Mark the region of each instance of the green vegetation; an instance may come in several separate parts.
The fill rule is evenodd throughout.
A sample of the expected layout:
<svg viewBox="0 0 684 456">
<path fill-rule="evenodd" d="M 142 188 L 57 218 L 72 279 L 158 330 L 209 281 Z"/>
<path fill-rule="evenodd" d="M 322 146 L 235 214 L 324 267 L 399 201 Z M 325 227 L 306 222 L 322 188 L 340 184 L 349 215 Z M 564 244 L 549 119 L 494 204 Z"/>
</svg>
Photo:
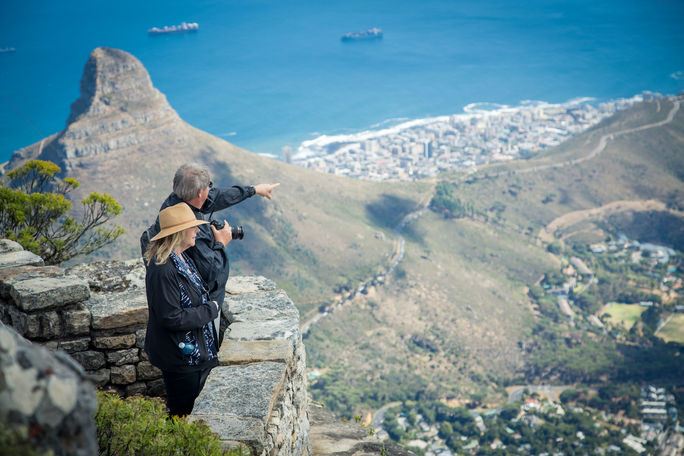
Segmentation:
<svg viewBox="0 0 684 456">
<path fill-rule="evenodd" d="M 524 392 L 520 400 L 508 403 L 496 409 L 469 410 L 461 407 L 450 407 L 441 402 L 431 401 L 408 401 L 387 411 L 383 425 L 391 439 L 405 445 L 412 441 L 449 449 L 456 454 L 495 455 L 524 454 L 529 455 L 560 452 L 567 454 L 584 454 L 605 453 L 610 447 L 619 449 L 621 454 L 634 455 L 638 454 L 624 442 L 627 435 L 640 436 L 640 389 L 637 384 L 619 382 L 593 389 L 581 386 L 563 391 L 560 395 L 560 402 L 537 393 Z M 645 448 L 651 453 L 656 449 L 657 441 L 645 442 Z M 424 453 L 418 449 L 418 454 Z"/>
<path fill-rule="evenodd" d="M 607 321 L 616 325 L 621 325 L 627 329 L 631 329 L 637 321 L 641 320 L 641 316 L 645 309 L 637 304 L 629 304 L 609 303 L 601 309 L 600 314 L 604 316 Z"/>
<path fill-rule="evenodd" d="M 98 392 L 98 409 L 95 417 L 100 455 L 104 456 L 165 455 L 243 456 L 249 454 L 242 446 L 228 451 L 223 449 L 219 440 L 203 422 L 189 423 L 184 418 L 170 418 L 161 400 L 136 397 L 122 399 L 114 393 Z"/>
<path fill-rule="evenodd" d="M 102 227 L 107 222 L 121 213 L 121 206 L 109 195 L 92 192 L 89 196 L 82 200 L 81 217 L 80 222 L 68 215 L 73 205 L 67 198 L 68 193 L 80 186 L 77 180 L 70 178 L 61 179 L 57 177 L 61 170 L 58 166 L 51 162 L 36 160 L 31 160 L 22 166 L 7 173 L 6 179 L 0 183 L 0 235 L 19 242 L 24 248 L 41 256 L 46 264 L 58 264 L 78 255 L 89 254 L 112 242 L 125 232 L 117 226 L 109 230 Z"/>
<path fill-rule="evenodd" d="M 666 342 L 673 342 L 678 343 L 684 345 L 684 314 L 680 314 L 672 315 L 672 317 L 663 327 L 658 333 L 658 336 Z"/>
<path fill-rule="evenodd" d="M 29 436 L 30 431 L 27 427 L 15 428 L 0 427 L 0 456 L 14 456 L 18 455 L 27 456 L 48 456 L 53 454 L 52 452 L 41 448 L 33 442 Z"/>
<path fill-rule="evenodd" d="M 463 203 L 459 198 L 453 195 L 454 190 L 454 186 L 447 182 L 442 181 L 436 185 L 435 193 L 430 202 L 430 209 L 437 213 L 441 214 L 446 218 L 460 218 L 468 215 L 472 216 L 474 212 L 472 204 Z"/>
</svg>

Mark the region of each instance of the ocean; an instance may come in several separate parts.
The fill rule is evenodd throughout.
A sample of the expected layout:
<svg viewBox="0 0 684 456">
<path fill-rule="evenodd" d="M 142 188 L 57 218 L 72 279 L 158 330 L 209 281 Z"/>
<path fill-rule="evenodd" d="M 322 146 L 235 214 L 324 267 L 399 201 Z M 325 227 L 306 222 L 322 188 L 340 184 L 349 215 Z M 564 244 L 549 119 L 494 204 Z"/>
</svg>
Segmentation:
<svg viewBox="0 0 684 456">
<path fill-rule="evenodd" d="M 680 0 L 538 0 L 516 1 L 494 0 L 193 0 L 101 1 L 3 0 L 0 4 L 0 52 L 0 67 L 0 162 L 6 161 L 14 151 L 61 130 L 78 95 L 80 78 L 89 53 L 97 46 L 117 47 L 133 54 L 145 65 L 154 83 L 184 120 L 197 127 L 251 151 L 279 156 L 284 145 L 296 150 L 300 143 L 324 135 L 345 134 L 385 127 L 407 120 L 461 113 L 471 103 L 491 103 L 515 106 L 528 99 L 556 103 L 589 96 L 599 101 L 630 96 L 646 91 L 673 94 L 684 91 L 684 3 Z M 149 36 L 147 29 L 184 22 L 199 22 L 197 33 Z M 344 42 L 339 39 L 343 33 L 362 31 L 373 27 L 381 28 L 385 35 L 379 40 Z"/>
</svg>

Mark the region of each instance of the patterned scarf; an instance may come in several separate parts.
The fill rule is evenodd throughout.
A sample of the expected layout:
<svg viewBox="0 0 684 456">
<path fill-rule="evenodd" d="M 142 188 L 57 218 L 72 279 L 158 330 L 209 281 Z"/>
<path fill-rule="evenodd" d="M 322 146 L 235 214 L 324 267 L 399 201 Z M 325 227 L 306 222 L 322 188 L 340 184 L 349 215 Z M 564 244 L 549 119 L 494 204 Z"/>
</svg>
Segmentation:
<svg viewBox="0 0 684 456">
<path fill-rule="evenodd" d="M 202 297 L 202 305 L 207 304 L 207 291 L 198 272 L 187 256 L 183 255 L 184 262 L 176 252 L 171 252 L 171 258 L 177 270 L 182 274 L 188 278 Z M 217 357 L 216 349 L 214 344 L 213 323 L 210 321 L 202 327 L 202 332 L 207 350 L 208 359 L 211 360 Z M 184 343 L 192 343 L 195 347 L 193 351 L 188 357 L 188 365 L 194 366 L 199 364 L 200 360 L 200 350 L 196 339 L 191 330 L 184 335 Z M 188 308 L 193 305 L 182 283 L 180 285 L 181 304 L 183 308 Z"/>
</svg>

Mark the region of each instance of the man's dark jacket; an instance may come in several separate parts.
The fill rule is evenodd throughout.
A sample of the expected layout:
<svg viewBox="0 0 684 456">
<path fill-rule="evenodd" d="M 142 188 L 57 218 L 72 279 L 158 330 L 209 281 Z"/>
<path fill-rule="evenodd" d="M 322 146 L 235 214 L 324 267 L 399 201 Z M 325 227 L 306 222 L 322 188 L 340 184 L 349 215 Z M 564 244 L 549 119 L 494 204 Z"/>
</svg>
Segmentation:
<svg viewBox="0 0 684 456">
<path fill-rule="evenodd" d="M 225 286 L 229 276 L 229 259 L 225 248 L 222 243 L 216 242 L 209 224 L 198 225 L 200 230 L 197 234 L 194 247 L 189 248 L 185 252 L 194 262 L 200 275 L 208 287 L 210 300 L 217 301 L 221 309 L 225 296 Z M 255 194 L 254 187 L 250 186 L 236 186 L 222 189 L 210 187 L 208 198 L 200 209 L 190 206 L 198 220 L 207 220 L 211 214 L 241 202 Z M 145 232 L 141 238 L 141 249 L 143 253 L 146 249 L 148 240 L 160 231 L 159 220 L 157 216 L 154 228 Z M 161 206 L 160 211 L 168 207 L 183 202 L 175 193 L 171 193 Z"/>
</svg>

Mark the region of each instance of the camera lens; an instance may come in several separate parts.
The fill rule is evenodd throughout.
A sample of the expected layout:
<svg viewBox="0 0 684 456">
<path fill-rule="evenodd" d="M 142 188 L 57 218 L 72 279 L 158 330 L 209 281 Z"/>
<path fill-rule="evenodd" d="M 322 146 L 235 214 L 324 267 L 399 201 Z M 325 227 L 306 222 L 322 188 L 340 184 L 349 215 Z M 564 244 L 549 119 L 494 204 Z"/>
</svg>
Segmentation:
<svg viewBox="0 0 684 456">
<path fill-rule="evenodd" d="M 244 236 L 244 231 L 242 226 L 240 225 L 236 225 L 238 226 L 232 226 L 231 229 L 232 239 L 235 239 L 242 240 Z"/>
</svg>

